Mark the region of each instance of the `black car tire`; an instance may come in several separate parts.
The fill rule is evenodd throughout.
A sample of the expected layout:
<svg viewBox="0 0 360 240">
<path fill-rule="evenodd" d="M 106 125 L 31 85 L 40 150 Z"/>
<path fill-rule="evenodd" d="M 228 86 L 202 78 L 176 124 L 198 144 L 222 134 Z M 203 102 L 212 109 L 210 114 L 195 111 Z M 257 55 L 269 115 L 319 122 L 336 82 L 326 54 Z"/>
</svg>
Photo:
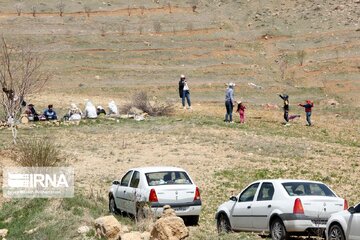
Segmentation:
<svg viewBox="0 0 360 240">
<path fill-rule="evenodd" d="M 184 221 L 186 225 L 191 226 L 197 226 L 199 221 L 199 216 L 187 216 L 183 219 L 186 221 Z"/>
<path fill-rule="evenodd" d="M 328 239 L 331 240 L 346 240 L 346 238 L 344 234 L 344 232 L 342 228 L 339 224 L 335 224 L 331 226 L 329 230 Z"/>
<path fill-rule="evenodd" d="M 231 228 L 229 220 L 225 213 L 221 213 L 217 218 L 217 230 L 219 234 L 222 233 L 227 233 L 231 231 Z"/>
<path fill-rule="evenodd" d="M 109 212 L 113 214 L 119 214 L 120 212 L 121 211 L 117 208 L 114 197 L 112 196 L 110 196 L 109 199 Z"/>
<path fill-rule="evenodd" d="M 288 238 L 288 234 L 284 225 L 281 219 L 279 218 L 275 218 L 271 223 L 271 234 L 272 240 L 285 240 Z"/>
</svg>

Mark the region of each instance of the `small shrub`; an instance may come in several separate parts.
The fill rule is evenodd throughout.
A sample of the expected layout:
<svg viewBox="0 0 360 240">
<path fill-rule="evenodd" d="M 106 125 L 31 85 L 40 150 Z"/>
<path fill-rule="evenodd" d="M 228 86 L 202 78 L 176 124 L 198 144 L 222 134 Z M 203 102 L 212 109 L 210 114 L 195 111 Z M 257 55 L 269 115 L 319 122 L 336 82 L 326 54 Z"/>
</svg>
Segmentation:
<svg viewBox="0 0 360 240">
<path fill-rule="evenodd" d="M 62 0 L 56 5 L 56 9 L 57 8 L 59 12 L 59 16 L 62 17 L 65 9 L 65 4 Z"/>
<path fill-rule="evenodd" d="M 154 25 L 154 29 L 156 33 L 160 33 L 162 28 L 161 23 L 159 22 L 154 22 L 153 27 Z"/>
<path fill-rule="evenodd" d="M 84 10 L 88 18 L 90 17 L 91 9 L 89 5 L 84 5 Z"/>
<path fill-rule="evenodd" d="M 31 10 L 33 17 L 36 17 L 37 9 L 37 8 L 34 4 L 31 8 Z"/>
<path fill-rule="evenodd" d="M 298 52 L 297 50 L 297 56 L 301 67 L 302 66 L 303 66 L 304 61 L 306 54 L 307 53 L 303 50 L 299 50 Z"/>
<path fill-rule="evenodd" d="M 141 92 L 135 93 L 132 98 L 131 102 L 125 105 L 121 108 L 123 113 L 127 113 L 131 110 L 130 109 L 134 107 L 150 115 L 151 116 L 163 116 L 170 115 L 173 111 L 173 107 L 171 104 L 161 103 L 155 102 L 151 103 L 148 96 L 146 92 L 142 91 Z"/>
<path fill-rule="evenodd" d="M 14 160 L 24 167 L 52 167 L 56 166 L 63 161 L 60 151 L 56 145 L 51 140 L 47 139 L 33 139 L 29 140 L 25 140 L 21 141 L 17 144 L 17 153 L 15 157 L 14 155 Z"/>
<path fill-rule="evenodd" d="M 18 16 L 20 16 L 22 12 L 23 6 L 21 3 L 16 3 L 18 4 L 15 4 L 16 11 Z"/>
</svg>

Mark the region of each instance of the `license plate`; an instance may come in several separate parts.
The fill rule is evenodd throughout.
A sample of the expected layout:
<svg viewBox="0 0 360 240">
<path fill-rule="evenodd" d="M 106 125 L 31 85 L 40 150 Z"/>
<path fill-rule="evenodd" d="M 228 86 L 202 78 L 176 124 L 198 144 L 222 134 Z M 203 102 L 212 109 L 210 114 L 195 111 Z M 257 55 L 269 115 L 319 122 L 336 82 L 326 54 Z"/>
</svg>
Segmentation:
<svg viewBox="0 0 360 240">
<path fill-rule="evenodd" d="M 174 207 L 173 209 L 176 211 L 186 211 L 187 209 L 187 207 Z"/>
</svg>

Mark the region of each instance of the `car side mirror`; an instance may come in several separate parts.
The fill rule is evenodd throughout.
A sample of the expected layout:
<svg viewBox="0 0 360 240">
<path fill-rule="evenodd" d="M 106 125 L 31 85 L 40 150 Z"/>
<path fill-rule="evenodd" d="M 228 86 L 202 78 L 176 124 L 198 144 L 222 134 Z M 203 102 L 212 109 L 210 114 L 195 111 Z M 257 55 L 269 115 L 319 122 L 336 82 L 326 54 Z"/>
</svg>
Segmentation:
<svg viewBox="0 0 360 240">
<path fill-rule="evenodd" d="M 229 199 L 229 200 L 237 202 L 237 200 L 238 200 L 236 196 L 231 196 Z"/>
<path fill-rule="evenodd" d="M 117 180 L 115 180 L 111 183 L 114 185 L 120 185 L 120 182 Z"/>
<path fill-rule="evenodd" d="M 356 211 L 354 207 L 350 207 L 349 209 L 348 207 L 348 211 L 352 214 L 356 213 Z"/>
</svg>

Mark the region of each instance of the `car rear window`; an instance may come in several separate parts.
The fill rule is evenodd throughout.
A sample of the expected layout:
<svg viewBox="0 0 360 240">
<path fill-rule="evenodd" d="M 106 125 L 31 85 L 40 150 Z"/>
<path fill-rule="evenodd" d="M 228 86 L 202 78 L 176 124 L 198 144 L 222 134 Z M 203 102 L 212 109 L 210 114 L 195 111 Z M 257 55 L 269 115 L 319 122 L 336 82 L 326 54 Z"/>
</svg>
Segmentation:
<svg viewBox="0 0 360 240">
<path fill-rule="evenodd" d="M 285 182 L 287 183 L 282 183 L 283 186 L 287 192 L 290 196 L 324 196 L 335 197 L 335 194 L 324 184 L 319 183 L 303 182 Z"/>
<path fill-rule="evenodd" d="M 149 186 L 167 185 L 180 184 L 192 184 L 192 183 L 189 177 L 186 172 L 178 171 L 165 171 L 161 172 L 156 172 L 146 173 L 145 175 Z"/>
</svg>

